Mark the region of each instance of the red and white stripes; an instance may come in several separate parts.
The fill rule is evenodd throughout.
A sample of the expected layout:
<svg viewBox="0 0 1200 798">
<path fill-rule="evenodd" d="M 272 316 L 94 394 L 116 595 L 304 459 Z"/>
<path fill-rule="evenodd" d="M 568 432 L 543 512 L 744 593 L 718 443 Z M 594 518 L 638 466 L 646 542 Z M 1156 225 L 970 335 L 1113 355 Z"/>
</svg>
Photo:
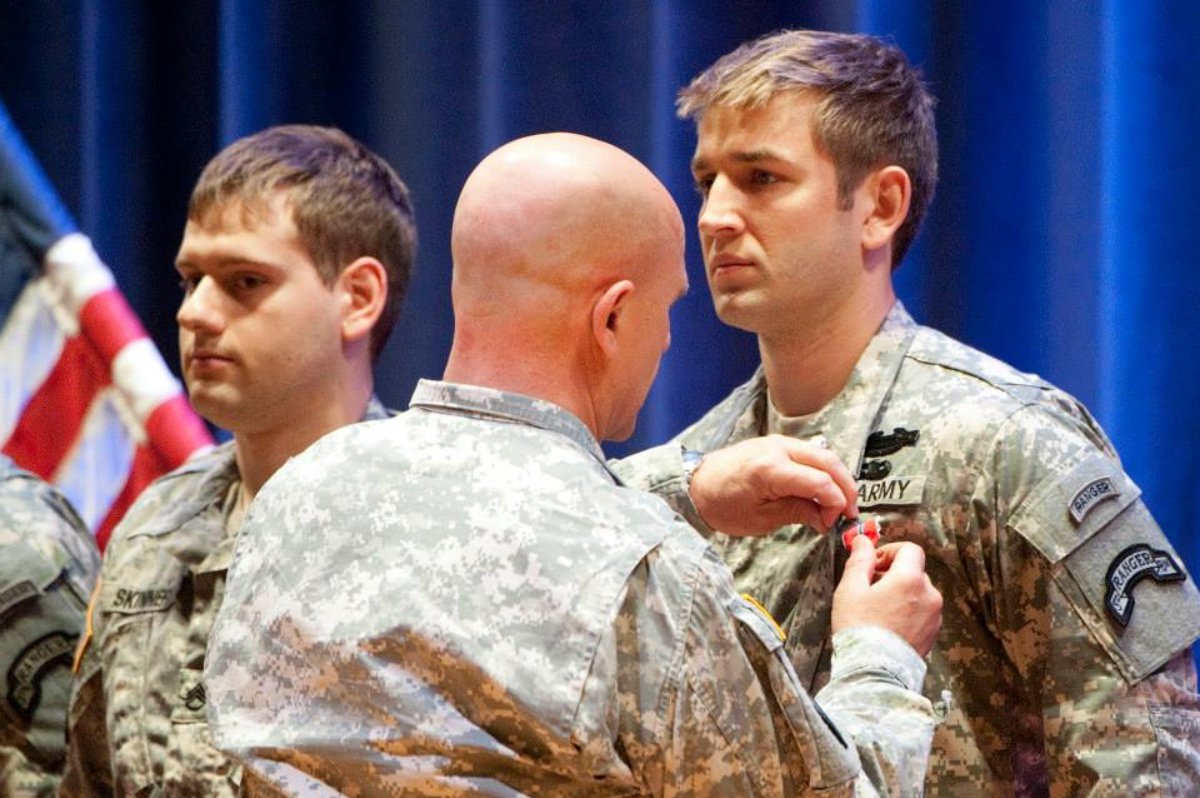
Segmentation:
<svg viewBox="0 0 1200 798">
<path fill-rule="evenodd" d="M 86 237 L 77 233 L 62 237 L 46 254 L 43 275 L 27 284 L 0 331 L 0 439 L 4 440 L 3 451 L 20 465 L 54 483 L 67 496 L 103 546 L 113 526 L 143 487 L 161 474 L 181 464 L 192 453 L 211 444 L 210 436 L 183 396 L 182 391 Z"/>
</svg>

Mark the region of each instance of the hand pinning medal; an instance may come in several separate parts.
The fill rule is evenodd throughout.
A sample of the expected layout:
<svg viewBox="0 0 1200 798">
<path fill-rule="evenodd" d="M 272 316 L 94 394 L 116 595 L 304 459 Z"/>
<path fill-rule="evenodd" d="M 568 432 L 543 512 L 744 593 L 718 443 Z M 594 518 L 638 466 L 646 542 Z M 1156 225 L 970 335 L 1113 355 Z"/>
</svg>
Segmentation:
<svg viewBox="0 0 1200 798">
<path fill-rule="evenodd" d="M 854 539 L 860 535 L 864 535 L 870 539 L 873 544 L 878 545 L 880 534 L 880 525 L 878 519 L 872 515 L 864 518 L 851 519 L 843 517 L 835 523 L 833 531 L 841 534 L 843 544 L 847 551 L 851 550 Z"/>
</svg>

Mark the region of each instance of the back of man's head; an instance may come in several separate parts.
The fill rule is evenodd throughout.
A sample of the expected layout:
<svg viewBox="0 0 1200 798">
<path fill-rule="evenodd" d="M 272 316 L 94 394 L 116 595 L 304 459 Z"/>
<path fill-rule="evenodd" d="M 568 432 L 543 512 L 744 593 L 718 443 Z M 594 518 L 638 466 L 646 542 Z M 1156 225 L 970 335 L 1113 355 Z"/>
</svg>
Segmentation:
<svg viewBox="0 0 1200 798">
<path fill-rule="evenodd" d="M 193 190 L 188 209 L 188 220 L 206 228 L 232 209 L 239 211 L 248 226 L 270 210 L 270 201 L 279 191 L 284 193 L 302 244 L 306 247 L 325 284 L 332 285 L 344 267 L 360 257 L 373 257 L 381 262 L 388 277 L 388 296 L 381 315 L 371 334 L 371 356 L 377 359 L 397 321 L 408 284 L 416 249 L 416 224 L 407 187 L 381 157 L 338 129 L 306 125 L 275 126 L 233 142 L 207 164 Z"/>
<path fill-rule="evenodd" d="M 840 200 L 848 208 L 854 190 L 871 171 L 892 164 L 905 168 L 913 184 L 909 215 L 893 237 L 892 266 L 900 262 L 916 234 L 934 194 L 937 180 L 937 139 L 934 116 L 934 102 L 920 75 L 899 48 L 881 39 L 867 35 L 801 30 L 776 32 L 747 43 L 719 59 L 680 92 L 676 104 L 680 117 L 699 120 L 711 105 L 748 109 L 762 107 L 781 91 L 810 91 L 820 98 L 813 115 L 812 130 L 816 143 L 830 156 L 837 170 Z"/>
<path fill-rule="evenodd" d="M 621 400 L 640 404 L 641 376 L 645 366 L 651 379 L 661 348 L 651 356 L 623 349 L 615 355 L 605 349 L 607 314 L 618 316 L 629 304 L 623 296 L 637 292 L 636 304 L 657 302 L 659 287 L 675 292 L 664 301 L 661 314 L 687 283 L 683 268 L 683 224 L 676 206 L 665 188 L 643 164 L 614 146 L 576 134 L 552 133 L 517 139 L 487 156 L 467 179 L 456 208 L 452 233 L 455 342 L 446 373 L 552 399 L 586 417 L 567 397 L 547 393 L 584 385 L 594 389 L 591 399 L 604 404 L 614 385 L 614 373 L 628 379 L 630 397 Z M 624 433 L 597 416 L 594 425 L 599 435 Z M 628 317 L 630 329 L 646 322 Z M 658 331 L 643 327 L 648 336 Z"/>
</svg>

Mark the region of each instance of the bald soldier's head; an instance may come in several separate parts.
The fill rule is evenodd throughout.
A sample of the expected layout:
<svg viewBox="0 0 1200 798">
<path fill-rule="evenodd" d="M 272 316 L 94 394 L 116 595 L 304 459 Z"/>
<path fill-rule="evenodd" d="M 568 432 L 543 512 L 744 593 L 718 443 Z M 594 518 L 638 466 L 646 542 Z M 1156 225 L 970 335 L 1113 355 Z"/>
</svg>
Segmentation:
<svg viewBox="0 0 1200 798">
<path fill-rule="evenodd" d="M 452 289 L 456 328 L 445 379 L 507 390 L 553 401 L 578 415 L 600 439 L 628 438 L 669 340 L 668 308 L 688 287 L 683 261 L 684 230 L 680 214 L 668 192 L 647 168 L 616 147 L 576 134 L 552 133 L 517 139 L 487 156 L 468 178 L 457 203 L 452 234 L 454 269 Z"/>
</svg>

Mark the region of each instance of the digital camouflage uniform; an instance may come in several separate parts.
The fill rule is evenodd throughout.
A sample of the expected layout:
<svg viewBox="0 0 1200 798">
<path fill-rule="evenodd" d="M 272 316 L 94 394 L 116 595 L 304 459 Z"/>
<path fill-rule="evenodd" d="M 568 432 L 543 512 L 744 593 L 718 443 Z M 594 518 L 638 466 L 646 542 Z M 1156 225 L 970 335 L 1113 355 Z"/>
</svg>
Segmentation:
<svg viewBox="0 0 1200 798">
<path fill-rule="evenodd" d="M 388 796 L 743 796 L 876 794 L 858 762 L 893 796 L 919 790 L 934 720 L 932 705 L 910 689 L 923 678 L 923 662 L 905 642 L 881 629 L 850 630 L 839 636 L 833 681 L 820 698 L 854 751 L 794 680 L 772 621 L 733 592 L 728 573 L 708 544 L 655 497 L 622 487 L 605 466 L 599 445 L 579 419 L 551 403 L 482 388 L 423 381 L 408 412 L 393 420 L 338 431 L 290 462 L 264 488 L 247 518 L 229 580 L 229 596 L 214 629 L 207 673 L 214 738 L 221 749 L 248 756 L 249 794 Z"/>
<path fill-rule="evenodd" d="M 898 303 L 864 353 L 841 393 L 823 409 L 806 418 L 782 419 L 769 406 L 762 370 L 678 438 L 685 447 L 707 451 L 773 431 L 803 439 L 822 435 L 859 478 L 859 508 L 882 521 L 882 541 L 910 540 L 924 547 L 929 575 L 944 596 L 943 627 L 932 653 L 924 693 L 936 702 L 945 690 L 952 696 L 947 719 L 935 734 L 926 789 L 929 796 L 1197 795 L 1200 783 L 1200 712 L 1189 645 L 1200 632 L 1200 600 L 1179 559 L 1145 507 L 1101 429 L 1077 401 L 1038 378 L 1017 371 L 931 329 L 918 327 Z M 711 538 L 733 571 L 737 587 L 759 598 L 788 632 L 787 650 L 802 681 L 813 689 L 827 681 L 830 601 L 846 557 L 841 541 L 804 527 L 786 527 L 763 539 Z M 655 490 L 698 524 L 680 479 L 679 443 L 645 452 L 616 466 L 626 482 Z"/>
<path fill-rule="evenodd" d="M 239 795 L 240 767 L 211 746 L 206 717 L 207 695 L 201 679 L 208 636 L 224 593 L 225 579 L 239 523 L 234 507 L 240 480 L 232 441 L 197 457 L 151 484 L 139 497 L 116 528 L 107 546 L 99 591 L 92 608 L 92 636 L 86 648 L 71 700 L 68 764 L 62 791 L 69 796 L 154 796 L 218 798 Z M 383 418 L 386 412 L 373 399 L 366 418 Z"/>
<path fill-rule="evenodd" d="M 55 794 L 64 760 L 66 717 L 71 685 L 71 662 L 78 638 L 83 630 L 86 602 L 99 568 L 99 557 L 88 530 L 64 498 L 39 478 L 16 467 L 8 458 L 0 455 L 0 674 L 4 680 L 0 685 L 0 794 L 8 798 L 44 797 Z"/>
</svg>

